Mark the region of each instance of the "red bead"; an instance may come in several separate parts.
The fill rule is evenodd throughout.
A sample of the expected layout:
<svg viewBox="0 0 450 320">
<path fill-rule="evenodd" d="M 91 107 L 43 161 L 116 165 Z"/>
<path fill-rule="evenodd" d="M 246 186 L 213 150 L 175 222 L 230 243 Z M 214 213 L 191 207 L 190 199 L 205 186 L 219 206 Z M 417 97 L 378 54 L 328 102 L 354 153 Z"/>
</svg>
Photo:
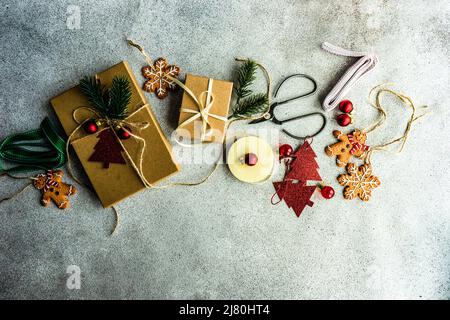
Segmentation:
<svg viewBox="0 0 450 320">
<path fill-rule="evenodd" d="M 339 103 L 339 108 L 341 112 L 347 113 L 351 113 L 353 110 L 353 105 L 351 101 L 349 100 L 344 100 Z"/>
<path fill-rule="evenodd" d="M 93 120 L 89 120 L 83 126 L 86 133 L 91 134 L 96 133 L 98 130 L 98 125 Z"/>
<path fill-rule="evenodd" d="M 130 138 L 131 137 L 130 132 L 132 131 L 128 128 L 126 128 L 126 131 L 124 128 L 120 128 L 117 132 L 117 134 L 121 140 L 125 140 Z"/>
<path fill-rule="evenodd" d="M 293 152 L 293 147 L 288 144 L 284 144 L 279 147 L 279 155 L 280 159 L 282 159 L 291 156 Z"/>
<path fill-rule="evenodd" d="M 335 193 L 334 189 L 330 186 L 326 186 L 321 189 L 321 194 L 325 199 L 329 199 L 333 198 Z"/>
<path fill-rule="evenodd" d="M 249 153 L 245 155 L 245 164 L 249 166 L 253 166 L 257 164 L 258 160 L 258 158 L 256 154 L 252 153 Z"/>
<path fill-rule="evenodd" d="M 341 114 L 337 116 L 336 119 L 339 125 L 345 127 L 352 123 L 352 118 L 347 114 Z"/>
</svg>

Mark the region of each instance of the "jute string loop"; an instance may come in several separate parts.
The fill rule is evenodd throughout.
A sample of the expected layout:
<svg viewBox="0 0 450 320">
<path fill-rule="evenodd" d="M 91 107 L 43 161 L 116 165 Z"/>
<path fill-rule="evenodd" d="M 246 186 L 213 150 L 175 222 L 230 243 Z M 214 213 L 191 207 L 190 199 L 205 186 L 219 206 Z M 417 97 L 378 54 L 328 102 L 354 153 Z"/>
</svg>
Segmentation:
<svg viewBox="0 0 450 320">
<path fill-rule="evenodd" d="M 381 102 L 383 96 L 389 94 L 399 99 L 405 107 L 411 108 L 411 113 L 404 131 L 403 135 L 385 143 L 370 147 L 370 148 L 365 157 L 365 162 L 370 164 L 373 152 L 378 151 L 386 151 L 388 146 L 397 143 L 401 143 L 397 153 L 401 153 L 403 150 L 414 122 L 427 114 L 427 113 L 417 116 L 416 115 L 417 108 L 410 97 L 387 87 L 385 87 L 393 84 L 383 84 L 375 87 L 371 90 L 368 97 L 370 105 L 376 109 L 377 109 L 381 118 L 361 132 L 367 133 L 372 132 L 382 126 L 388 117 L 387 113 Z M 421 108 L 428 108 L 426 105 Z M 373 96 L 375 97 L 373 101 Z"/>
</svg>

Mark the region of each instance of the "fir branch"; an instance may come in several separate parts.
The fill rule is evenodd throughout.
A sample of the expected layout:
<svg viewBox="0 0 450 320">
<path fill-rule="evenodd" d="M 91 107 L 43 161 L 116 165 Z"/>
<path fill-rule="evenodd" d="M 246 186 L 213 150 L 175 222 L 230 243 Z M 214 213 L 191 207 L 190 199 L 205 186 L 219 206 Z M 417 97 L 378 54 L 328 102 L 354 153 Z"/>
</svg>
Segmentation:
<svg viewBox="0 0 450 320">
<path fill-rule="evenodd" d="M 257 68 L 257 63 L 251 60 L 246 60 L 238 70 L 238 85 L 235 91 L 237 96 L 238 101 L 252 94 L 252 90 L 250 88 L 256 78 L 255 75 Z"/>
<path fill-rule="evenodd" d="M 118 76 L 113 78 L 112 84 L 111 88 L 105 90 L 100 83 L 95 77 L 85 77 L 80 82 L 80 89 L 87 98 L 91 106 L 103 116 L 113 119 L 126 119 L 128 112 L 128 105 L 131 100 L 131 92 L 129 80 L 123 76 Z"/>
<path fill-rule="evenodd" d="M 85 76 L 80 82 L 80 88 L 82 92 L 88 99 L 90 105 L 103 115 L 107 115 L 108 108 L 106 102 L 104 98 L 104 91 L 100 83 L 96 79 L 95 77 L 89 77 Z"/>
<path fill-rule="evenodd" d="M 261 113 L 265 111 L 269 102 L 267 94 L 259 93 L 260 94 L 255 94 L 237 103 L 233 111 L 233 117 L 242 118 L 251 117 Z"/>
<path fill-rule="evenodd" d="M 124 76 L 117 76 L 119 77 L 114 77 L 111 88 L 108 90 L 109 94 L 108 112 L 110 118 L 119 119 L 126 119 L 128 112 L 128 106 L 131 100 L 131 96 L 130 83 L 128 79 Z"/>
</svg>

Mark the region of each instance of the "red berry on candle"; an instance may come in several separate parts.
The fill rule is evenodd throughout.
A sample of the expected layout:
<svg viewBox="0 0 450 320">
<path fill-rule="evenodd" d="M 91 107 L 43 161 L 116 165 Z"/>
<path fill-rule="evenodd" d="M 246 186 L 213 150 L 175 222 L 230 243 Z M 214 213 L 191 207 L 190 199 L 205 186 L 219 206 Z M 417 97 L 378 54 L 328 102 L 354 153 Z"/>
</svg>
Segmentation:
<svg viewBox="0 0 450 320">
<path fill-rule="evenodd" d="M 352 119 L 350 115 L 346 114 L 341 114 L 337 116 L 336 119 L 339 125 L 345 127 L 352 123 Z"/>
<path fill-rule="evenodd" d="M 94 120 L 88 120 L 83 126 L 84 129 L 86 133 L 91 134 L 96 133 L 98 130 L 98 126 Z"/>
<path fill-rule="evenodd" d="M 335 193 L 334 189 L 330 186 L 326 186 L 321 189 L 321 194 L 325 199 L 329 199 L 333 198 Z"/>
<path fill-rule="evenodd" d="M 279 155 L 280 159 L 286 158 L 291 156 L 293 152 L 293 147 L 288 144 L 284 144 L 279 147 Z"/>
<path fill-rule="evenodd" d="M 258 160 L 258 158 L 256 154 L 252 153 L 247 153 L 245 156 L 245 164 L 249 166 L 253 166 L 257 164 Z"/>
<path fill-rule="evenodd" d="M 339 108 L 341 112 L 347 113 L 351 113 L 353 110 L 353 105 L 351 101 L 349 100 L 344 100 L 339 103 Z"/>
<path fill-rule="evenodd" d="M 118 137 L 122 140 L 125 140 L 130 138 L 131 137 L 130 132 L 131 130 L 128 128 L 126 128 L 126 131 L 124 128 L 120 128 L 117 132 Z"/>
</svg>

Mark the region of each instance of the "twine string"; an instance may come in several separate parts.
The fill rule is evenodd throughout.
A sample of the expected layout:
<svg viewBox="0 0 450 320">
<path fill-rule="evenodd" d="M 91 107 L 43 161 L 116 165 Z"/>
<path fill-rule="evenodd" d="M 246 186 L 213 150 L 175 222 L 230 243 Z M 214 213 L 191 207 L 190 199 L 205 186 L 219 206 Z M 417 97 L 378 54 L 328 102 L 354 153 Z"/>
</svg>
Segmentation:
<svg viewBox="0 0 450 320">
<path fill-rule="evenodd" d="M 383 84 L 375 87 L 370 91 L 368 98 L 371 106 L 378 110 L 380 117 L 379 119 L 362 131 L 366 133 L 372 132 L 382 126 L 388 117 L 387 113 L 381 102 L 383 96 L 389 94 L 399 99 L 402 104 L 411 109 L 411 114 L 407 122 L 403 135 L 399 137 L 395 138 L 390 141 L 371 147 L 370 148 L 365 157 L 365 162 L 370 164 L 373 153 L 377 151 L 387 151 L 387 147 L 388 147 L 396 143 L 401 143 L 397 153 L 401 153 L 403 150 L 412 128 L 413 123 L 427 114 L 427 113 L 417 116 L 416 117 L 417 108 L 411 98 L 408 96 L 386 87 L 388 84 Z M 371 100 L 376 90 L 376 92 L 374 101 Z M 421 108 L 428 108 L 428 106 L 424 106 Z"/>
<path fill-rule="evenodd" d="M 9 196 L 2 199 L 0 199 L 0 204 L 6 201 L 15 199 L 17 197 L 21 194 L 33 184 L 31 183 L 27 183 L 23 188 Z M 29 180 L 37 180 L 37 178 L 36 177 L 18 176 L 13 175 L 7 172 L 2 172 L 4 173 L 0 174 L 0 177 L 5 176 L 7 176 L 13 179 L 20 180 L 26 179 Z"/>
</svg>

